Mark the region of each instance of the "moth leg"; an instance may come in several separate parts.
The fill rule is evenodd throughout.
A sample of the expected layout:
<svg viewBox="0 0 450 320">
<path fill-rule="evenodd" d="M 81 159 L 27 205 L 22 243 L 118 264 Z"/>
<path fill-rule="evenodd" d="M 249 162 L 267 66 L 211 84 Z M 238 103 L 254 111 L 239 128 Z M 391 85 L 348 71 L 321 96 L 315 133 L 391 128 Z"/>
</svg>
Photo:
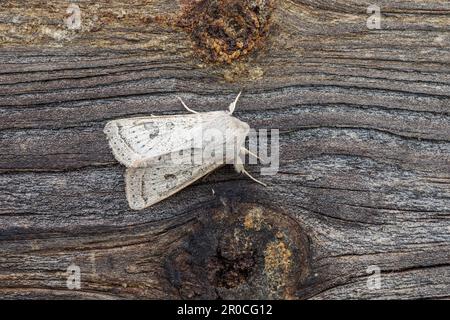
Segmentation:
<svg viewBox="0 0 450 320">
<path fill-rule="evenodd" d="M 249 177 L 249 178 L 258 183 L 264 186 L 264 187 L 268 187 L 266 186 L 268 185 L 258 180 L 252 176 L 245 170 L 246 169 L 242 167 L 241 170 L 243 171 L 240 171 Z"/>
<path fill-rule="evenodd" d="M 235 170 L 239 173 L 243 173 L 253 180 L 254 181 L 266 187 L 268 186 L 264 183 L 258 180 L 252 176 L 246 171 L 242 162 L 238 162 L 234 164 L 234 166 Z"/>
<path fill-rule="evenodd" d="M 189 108 L 184 102 L 181 98 L 182 97 L 178 97 L 177 95 L 177 97 L 180 101 L 186 110 L 187 110 L 192 113 L 196 114 L 199 113 Z"/>
<path fill-rule="evenodd" d="M 241 90 L 236 98 L 229 106 L 229 110 L 230 114 L 234 114 L 233 113 L 236 107 L 237 102 L 242 92 Z"/>
<path fill-rule="evenodd" d="M 245 154 L 247 154 L 252 156 L 259 160 L 263 163 L 265 162 L 259 157 L 255 154 L 253 153 L 249 150 L 244 147 L 241 147 L 241 151 Z"/>
</svg>

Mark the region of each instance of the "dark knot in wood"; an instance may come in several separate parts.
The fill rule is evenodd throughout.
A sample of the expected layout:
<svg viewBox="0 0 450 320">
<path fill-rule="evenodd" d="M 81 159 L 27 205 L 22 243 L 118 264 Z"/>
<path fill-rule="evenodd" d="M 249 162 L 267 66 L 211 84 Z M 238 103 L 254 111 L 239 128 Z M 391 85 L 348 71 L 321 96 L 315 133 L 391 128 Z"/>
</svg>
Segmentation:
<svg viewBox="0 0 450 320">
<path fill-rule="evenodd" d="M 296 221 L 272 209 L 252 204 L 241 204 L 232 212 L 226 208 L 214 209 L 211 215 L 200 217 L 197 226 L 191 235 L 185 242 L 183 247 L 169 254 L 165 264 L 166 273 L 172 290 L 176 290 L 181 298 L 205 298 L 209 299 L 224 298 L 294 298 L 297 289 L 309 274 L 308 248 L 309 244 L 306 236 Z"/>
<path fill-rule="evenodd" d="M 182 28 L 189 33 L 196 46 L 197 50 L 202 57 L 212 62 L 229 63 L 241 57 L 246 55 L 255 49 L 262 46 L 263 42 L 269 31 L 271 23 L 271 19 L 275 4 L 275 0 L 201 0 L 199 1 L 190 1 L 185 5 L 182 13 L 177 21 L 176 25 Z"/>
</svg>

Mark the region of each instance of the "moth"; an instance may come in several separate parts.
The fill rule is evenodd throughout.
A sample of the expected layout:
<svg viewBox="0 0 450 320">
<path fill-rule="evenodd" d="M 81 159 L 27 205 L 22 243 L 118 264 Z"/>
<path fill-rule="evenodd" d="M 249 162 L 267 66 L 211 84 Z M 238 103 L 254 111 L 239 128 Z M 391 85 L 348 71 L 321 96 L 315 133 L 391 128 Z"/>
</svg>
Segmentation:
<svg viewBox="0 0 450 320">
<path fill-rule="evenodd" d="M 136 210 L 141 210 L 165 199 L 210 173 L 222 165 L 230 163 L 234 165 L 237 172 L 245 174 L 258 183 L 265 184 L 255 179 L 245 170 L 242 159 L 247 154 L 258 157 L 244 147 L 246 138 L 249 132 L 249 125 L 233 116 L 236 105 L 241 93 L 235 99 L 230 105 L 227 111 L 197 112 L 191 109 L 178 97 L 180 101 L 189 114 L 162 116 L 149 116 L 114 120 L 107 123 L 104 129 L 115 159 L 127 167 L 125 174 L 125 183 L 126 195 L 130 208 Z"/>
</svg>

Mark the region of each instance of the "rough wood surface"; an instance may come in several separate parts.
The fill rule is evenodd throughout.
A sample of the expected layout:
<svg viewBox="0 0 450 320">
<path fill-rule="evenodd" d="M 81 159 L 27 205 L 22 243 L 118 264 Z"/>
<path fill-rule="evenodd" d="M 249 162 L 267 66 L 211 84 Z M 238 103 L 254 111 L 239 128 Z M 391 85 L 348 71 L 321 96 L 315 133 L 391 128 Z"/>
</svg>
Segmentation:
<svg viewBox="0 0 450 320">
<path fill-rule="evenodd" d="M 359 298 L 450 298 L 450 3 L 444 0 L 378 1 L 382 14 L 382 30 L 366 29 L 368 0 L 302 0 L 276 1 L 267 34 L 253 34 L 255 47 L 237 54 L 203 47 L 198 35 L 199 24 L 185 22 L 193 8 L 189 1 L 145 0 L 79 1 L 83 22 L 81 31 L 68 31 L 63 22 L 68 1 L 1 0 L 0 11 L 0 298 L 302 298 L 322 299 Z M 245 90 L 235 115 L 256 128 L 281 128 L 280 173 L 262 179 L 270 185 L 265 189 L 225 167 L 156 206 L 137 212 L 129 210 L 125 198 L 122 167 L 114 160 L 101 129 L 107 120 L 128 116 L 184 113 L 175 95 L 180 95 L 199 111 L 224 109 L 240 89 Z M 81 267 L 81 290 L 69 290 L 66 286 L 66 269 L 71 263 Z M 381 289 L 368 289 L 368 266 L 381 268 Z M 261 18 L 252 13 L 235 21 Z M 258 177 L 259 166 L 250 166 L 249 170 Z M 270 1 L 242 1 L 263 6 Z"/>
</svg>

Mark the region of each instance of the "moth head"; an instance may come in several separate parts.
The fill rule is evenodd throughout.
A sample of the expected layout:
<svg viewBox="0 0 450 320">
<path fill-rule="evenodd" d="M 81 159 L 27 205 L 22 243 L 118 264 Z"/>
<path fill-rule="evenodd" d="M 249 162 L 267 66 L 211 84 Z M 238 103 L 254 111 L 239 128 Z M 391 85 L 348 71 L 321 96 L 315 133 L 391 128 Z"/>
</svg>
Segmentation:
<svg viewBox="0 0 450 320">
<path fill-rule="evenodd" d="M 231 120 L 230 123 L 230 127 L 229 127 L 235 136 L 242 137 L 245 139 L 245 138 L 248 134 L 250 130 L 250 126 L 245 122 L 240 120 L 237 118 L 233 116 L 230 116 Z"/>
</svg>

